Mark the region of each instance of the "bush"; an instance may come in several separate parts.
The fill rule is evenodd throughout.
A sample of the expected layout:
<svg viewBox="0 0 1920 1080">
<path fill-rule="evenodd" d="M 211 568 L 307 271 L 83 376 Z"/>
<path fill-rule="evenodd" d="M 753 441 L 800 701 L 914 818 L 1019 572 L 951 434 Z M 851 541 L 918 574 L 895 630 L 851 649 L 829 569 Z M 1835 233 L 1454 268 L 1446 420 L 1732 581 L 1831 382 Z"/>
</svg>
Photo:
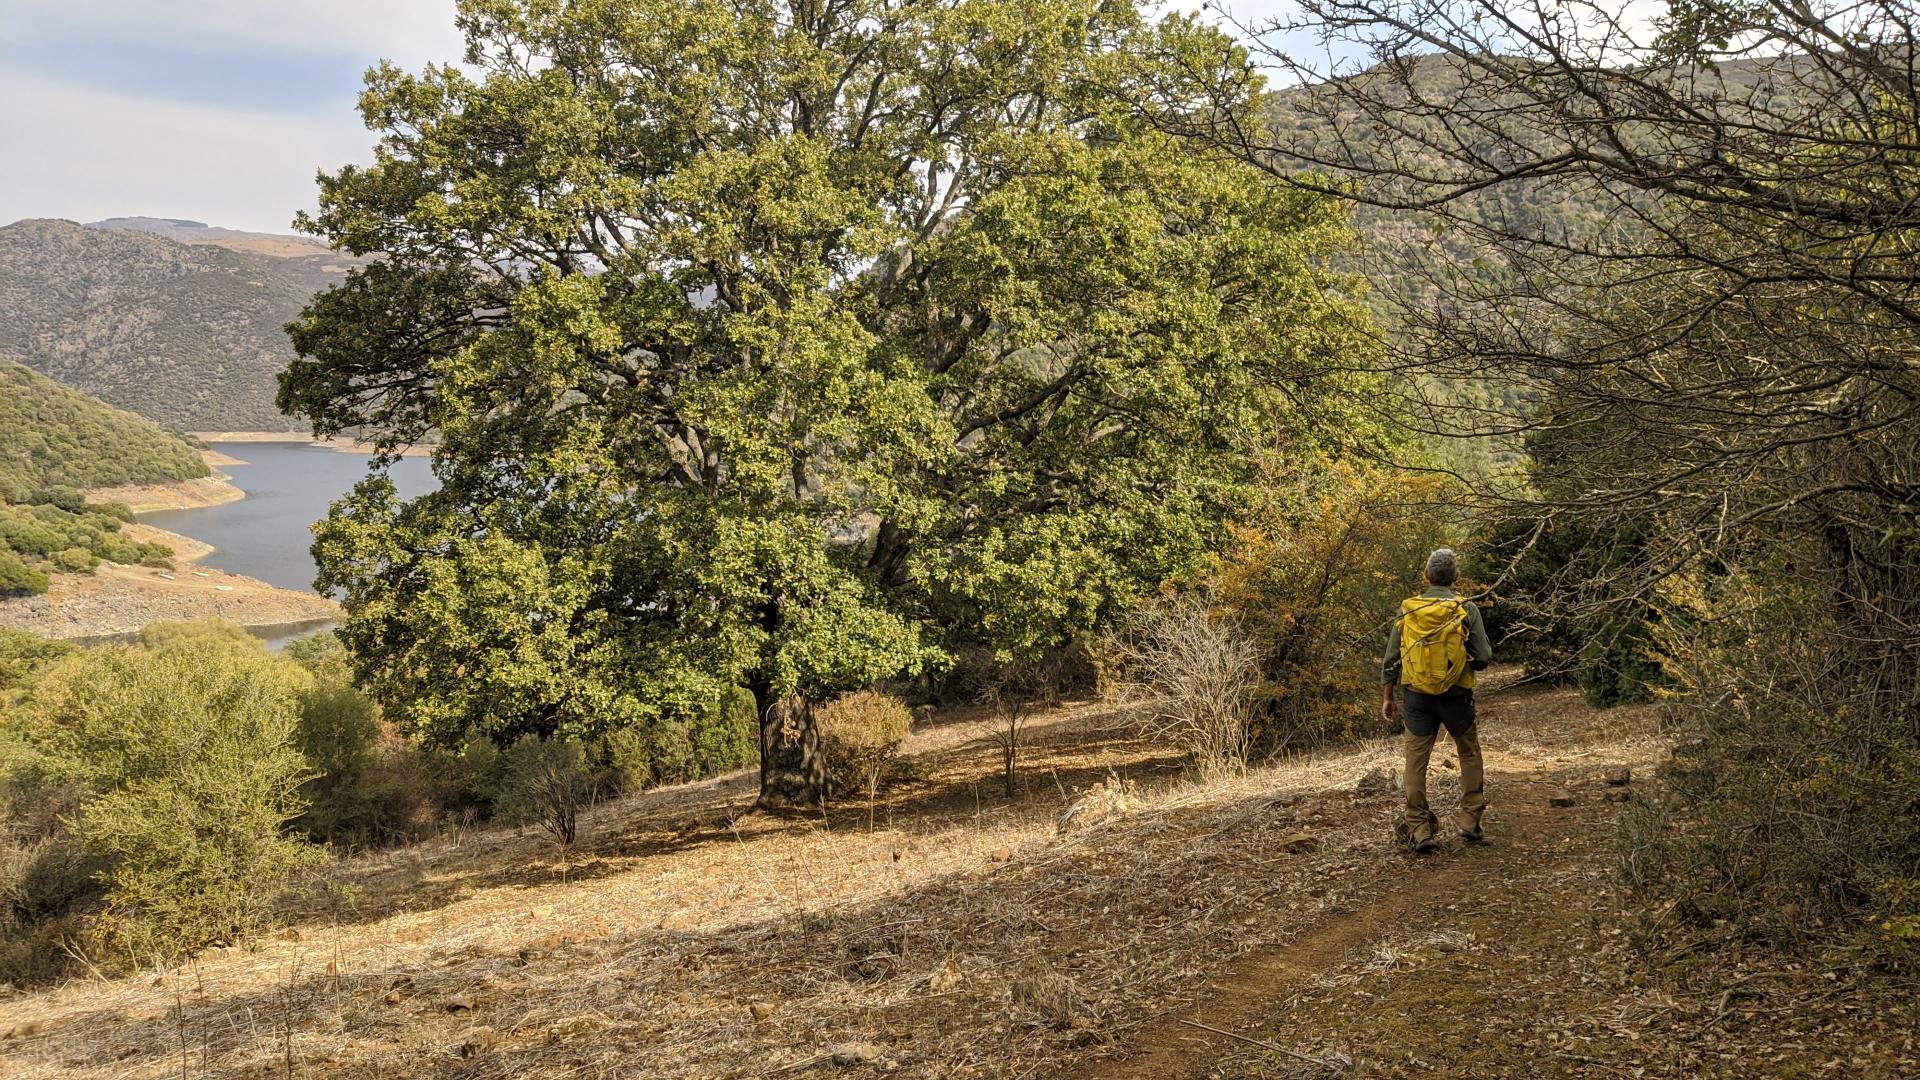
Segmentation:
<svg viewBox="0 0 1920 1080">
<path fill-rule="evenodd" d="M 528 734 L 516 742 L 502 757 L 502 796 L 496 808 L 500 817 L 515 824 L 536 824 L 557 842 L 569 847 L 578 839 L 578 812 L 591 803 L 595 795 L 594 778 L 580 743 L 566 738 L 542 739 Z"/>
<path fill-rule="evenodd" d="M 34 493 L 30 501 L 37 505 L 49 505 L 70 513 L 77 513 L 85 509 L 85 498 L 84 493 L 75 488 L 66 486 L 57 486 Z"/>
<path fill-rule="evenodd" d="M 1216 610 L 1204 597 L 1190 594 L 1160 598 L 1136 615 L 1130 626 L 1113 640 L 1112 651 L 1120 662 L 1122 697 L 1138 703 L 1144 732 L 1183 751 L 1204 775 L 1235 771 L 1245 766 L 1256 709 L 1265 692 L 1260 670 L 1262 652 L 1243 630 L 1236 615 Z"/>
<path fill-rule="evenodd" d="M 50 584 L 48 575 L 27 565 L 18 554 L 0 546 L 0 597 L 41 595 L 46 592 Z"/>
<path fill-rule="evenodd" d="M 1669 898 L 1682 922 L 1702 929 L 1720 924 L 1781 943 L 1858 927 L 1918 957 L 1896 931 L 1920 917 L 1920 734 L 1912 705 L 1920 652 L 1907 629 L 1920 596 L 1880 593 L 1872 607 L 1835 605 L 1802 566 L 1798 578 L 1785 572 L 1783 560 L 1754 578 L 1738 573 L 1669 581 L 1658 640 L 1673 686 L 1676 747 L 1663 771 L 1668 796 L 1636 808 L 1622 829 L 1628 881 L 1650 902 Z"/>
<path fill-rule="evenodd" d="M 913 720 L 910 708 L 896 697 L 873 691 L 861 691 L 832 701 L 815 710 L 821 752 L 826 762 L 830 787 L 838 793 L 856 792 L 871 796 L 898 765 L 900 749 Z"/>
<path fill-rule="evenodd" d="M 1324 462 L 1301 473 L 1295 487 L 1273 491 L 1268 505 L 1236 527 L 1217 567 L 1217 600 L 1228 622 L 1256 648 L 1258 676 L 1266 685 L 1252 734 L 1257 749 L 1276 752 L 1371 730 L 1379 695 L 1381 654 L 1400 600 L 1418 591 L 1426 556 L 1453 530 L 1460 512 L 1454 488 L 1444 478 Z M 1169 610 L 1169 632 L 1201 632 L 1192 614 Z M 1211 663 L 1225 661 L 1218 642 L 1205 648 Z"/>
<path fill-rule="evenodd" d="M 737 686 L 722 693 L 705 711 L 690 718 L 664 716 L 645 726 L 615 729 L 593 742 L 590 758 L 601 771 L 606 794 L 631 793 L 653 786 L 705 778 L 756 762 L 758 753 L 758 733 L 754 702 L 751 693 Z"/>
<path fill-rule="evenodd" d="M 90 573 L 99 565 L 100 559 L 84 548 L 72 547 L 54 553 L 49 560 L 55 571 L 69 573 Z"/>
<path fill-rule="evenodd" d="M 68 643 L 6 628 L 0 628 L 0 703 L 4 702 L 6 692 L 24 689 L 47 667 L 59 660 L 78 652 L 78 647 Z"/>
<path fill-rule="evenodd" d="M 1601 531 L 1575 520 L 1526 517 L 1498 521 L 1471 545 L 1479 562 L 1500 568 L 1500 603 L 1484 606 L 1488 632 L 1506 659 L 1522 664 L 1530 677 L 1577 683 L 1590 704 L 1599 708 L 1650 701 L 1664 678 L 1652 642 L 1658 611 L 1614 583 L 1645 551 L 1645 527 L 1639 526 Z"/>
<path fill-rule="evenodd" d="M 439 820 L 443 790 L 432 754 L 421 751 L 380 718 L 376 704 L 353 685 L 350 655 L 335 635 L 321 634 L 292 641 L 281 654 L 313 676 L 313 688 L 302 698 L 296 742 L 318 775 L 302 791 L 310 806 L 296 824 L 314 839 L 352 845 L 379 844 L 416 840 L 432 832 Z"/>
<path fill-rule="evenodd" d="M 319 860 L 320 850 L 282 836 L 282 827 L 305 808 L 297 791 L 310 774 L 294 741 L 300 701 L 312 682 L 298 667 L 270 656 L 250 637 L 243 642 L 205 624 L 176 624 L 141 635 L 148 648 L 104 646 L 67 660 L 42 676 L 22 705 L 21 714 L 55 774 L 76 781 L 85 792 L 75 819 L 81 841 L 106 862 L 104 908 L 91 925 L 91 937 L 113 953 L 142 960 L 172 956 L 210 943 L 231 941 L 255 928 L 294 872 Z"/>
</svg>

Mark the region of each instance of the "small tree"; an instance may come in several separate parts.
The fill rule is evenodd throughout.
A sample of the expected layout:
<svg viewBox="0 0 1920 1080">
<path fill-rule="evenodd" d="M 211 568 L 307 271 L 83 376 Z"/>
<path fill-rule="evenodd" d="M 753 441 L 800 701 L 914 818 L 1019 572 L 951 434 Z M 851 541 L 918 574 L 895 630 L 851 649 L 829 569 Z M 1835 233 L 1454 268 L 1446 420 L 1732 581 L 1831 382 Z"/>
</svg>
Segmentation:
<svg viewBox="0 0 1920 1080">
<path fill-rule="evenodd" d="M 511 821 L 533 823 L 564 848 L 571 848 L 578 839 L 578 819 L 581 809 L 590 804 L 595 796 L 594 777 L 579 743 L 566 739 L 542 739 L 531 735 L 523 737 L 510 748 L 503 763 L 505 774 L 500 812 Z"/>
<path fill-rule="evenodd" d="M 995 720 L 994 738 L 1001 751 L 1005 794 L 1010 798 L 1018 796 L 1018 771 L 1021 742 L 1027 723 L 1035 713 L 1056 706 L 1060 699 L 1062 659 L 1058 651 L 1039 658 L 1020 659 L 1001 664 L 980 697 L 992 709 Z"/>
</svg>

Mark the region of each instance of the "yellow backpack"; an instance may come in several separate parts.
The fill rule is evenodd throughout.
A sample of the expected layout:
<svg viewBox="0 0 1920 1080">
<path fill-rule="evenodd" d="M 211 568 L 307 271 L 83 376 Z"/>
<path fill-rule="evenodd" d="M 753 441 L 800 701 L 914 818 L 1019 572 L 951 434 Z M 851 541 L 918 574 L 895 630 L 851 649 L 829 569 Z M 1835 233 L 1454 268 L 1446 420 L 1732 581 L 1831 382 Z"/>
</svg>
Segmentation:
<svg viewBox="0 0 1920 1080">
<path fill-rule="evenodd" d="M 1440 695 L 1457 685 L 1473 686 L 1473 677 L 1467 666 L 1466 602 L 1460 598 L 1414 597 L 1402 601 L 1400 649 L 1402 684 L 1409 689 L 1429 695 Z"/>
</svg>

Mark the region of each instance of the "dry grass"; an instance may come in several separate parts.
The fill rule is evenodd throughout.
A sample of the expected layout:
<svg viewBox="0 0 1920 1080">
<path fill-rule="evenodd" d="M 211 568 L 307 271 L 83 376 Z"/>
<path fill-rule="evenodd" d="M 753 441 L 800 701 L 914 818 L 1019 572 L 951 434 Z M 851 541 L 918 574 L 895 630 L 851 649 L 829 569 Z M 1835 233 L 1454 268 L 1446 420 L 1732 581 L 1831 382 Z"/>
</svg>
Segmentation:
<svg viewBox="0 0 1920 1080">
<path fill-rule="evenodd" d="M 246 950 L 216 950 L 181 968 L 0 999 L 0 1071 L 9 1076 L 801 1076 L 850 1068 L 899 1069 L 913 1075 L 1023 1077 L 1077 1072 L 1130 1051 L 1145 1024 L 1187 1005 L 1238 957 L 1273 950 L 1405 883 L 1406 863 L 1385 850 L 1392 795 L 1353 795 L 1358 778 L 1397 759 L 1386 739 L 1201 784 L 1185 781 L 1169 751 L 1136 740 L 1108 710 L 1079 704 L 1036 721 L 1024 751 L 1026 791 L 1011 801 L 1000 792 L 991 716 L 973 710 L 923 726 L 907 743 L 915 777 L 883 793 L 873 829 L 861 805 L 810 818 L 731 817 L 752 798 L 747 774 L 634 797 L 584 814 L 579 847 L 565 860 L 536 836 L 492 831 L 344 863 L 291 914 L 291 930 Z M 1486 711 L 1495 801 L 1526 799 L 1523 773 L 1582 777 L 1612 763 L 1646 766 L 1658 751 L 1648 715 L 1600 741 L 1550 694 L 1529 695 L 1518 709 Z M 866 1043 L 874 1062 L 838 1067 L 833 1054 Z M 1450 798 L 1444 763 L 1433 784 L 1437 805 Z M 1280 842 L 1304 832 L 1314 843 L 1293 851 Z"/>
</svg>

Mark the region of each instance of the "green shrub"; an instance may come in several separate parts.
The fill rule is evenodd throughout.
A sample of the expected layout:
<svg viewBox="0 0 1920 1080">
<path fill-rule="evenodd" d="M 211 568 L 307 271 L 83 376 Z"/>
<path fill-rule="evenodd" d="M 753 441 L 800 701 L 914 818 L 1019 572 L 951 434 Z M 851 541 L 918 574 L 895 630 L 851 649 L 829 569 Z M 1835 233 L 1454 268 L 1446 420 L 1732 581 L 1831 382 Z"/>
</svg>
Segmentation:
<svg viewBox="0 0 1920 1080">
<path fill-rule="evenodd" d="M 646 727 L 615 730 L 595 742 L 591 757 L 609 779 L 611 792 L 631 792 L 653 786 L 701 779 L 753 763 L 758 757 L 758 728 L 752 693 L 737 687 L 725 691 L 701 713 L 691 717 L 662 717 Z"/>
<path fill-rule="evenodd" d="M 593 801 L 595 793 L 593 772 L 579 743 L 565 738 L 543 739 L 528 734 L 519 740 L 503 755 L 501 795 L 495 810 L 500 818 L 514 824 L 535 824 L 562 845 L 571 845 L 577 840 L 578 812 Z"/>
<path fill-rule="evenodd" d="M 310 805 L 296 824 L 315 839 L 354 846 L 418 840 L 437 827 L 443 794 L 433 759 L 381 720 L 376 704 L 353 685 L 350 655 L 335 635 L 321 634 L 291 642 L 281 655 L 313 676 L 313 688 L 302 698 L 296 742 L 317 774 L 302 791 Z"/>
<path fill-rule="evenodd" d="M 85 548 L 71 547 L 55 553 L 50 557 L 49 562 L 55 571 L 69 573 L 91 573 L 99 564 L 101 560 Z"/>
<path fill-rule="evenodd" d="M 37 505 L 49 505 L 71 513 L 77 513 L 83 510 L 86 504 L 84 493 L 75 488 L 67 486 L 56 486 L 36 492 L 30 501 Z"/>
<path fill-rule="evenodd" d="M 912 724 L 912 711 L 901 699 L 874 691 L 860 691 L 837 699 L 818 708 L 816 718 L 822 754 L 827 764 L 830 787 L 837 792 L 871 795 L 898 765 L 901 746 Z"/>
<path fill-rule="evenodd" d="M 149 629 L 140 648 L 109 646 L 93 649 L 46 672 L 25 700 L 20 713 L 57 774 L 76 781 L 85 792 L 75 819 L 81 841 L 106 863 L 104 908 L 91 924 L 91 938 L 116 955 L 144 960 L 171 956 L 209 944 L 230 941 L 256 928 L 293 873 L 320 860 L 321 850 L 283 836 L 283 826 L 305 809 L 297 791 L 311 774 L 295 743 L 300 702 L 312 680 L 300 667 L 270 656 L 251 638 L 242 641 L 213 624 L 174 624 Z"/>
<path fill-rule="evenodd" d="M 654 758 L 651 747 L 643 734 L 631 728 L 622 728 L 608 733 L 594 742 L 591 757 L 601 774 L 603 789 L 610 795 L 632 794 L 646 789 L 654 784 Z"/>
<path fill-rule="evenodd" d="M 0 597 L 41 595 L 47 591 L 50 581 L 45 573 L 28 566 L 18 554 L 0 546 Z"/>
<path fill-rule="evenodd" d="M 483 735 L 474 734 L 457 752 L 442 753 L 435 758 L 446 808 L 456 813 L 478 817 L 491 817 L 503 797 L 505 758 L 497 744 Z"/>
<path fill-rule="evenodd" d="M 59 660 L 78 652 L 78 648 L 69 643 L 6 628 L 0 628 L 0 702 L 4 701 L 5 692 L 27 688 L 42 670 Z M 0 560 L 4 560 L 4 553 L 0 553 Z"/>
</svg>

